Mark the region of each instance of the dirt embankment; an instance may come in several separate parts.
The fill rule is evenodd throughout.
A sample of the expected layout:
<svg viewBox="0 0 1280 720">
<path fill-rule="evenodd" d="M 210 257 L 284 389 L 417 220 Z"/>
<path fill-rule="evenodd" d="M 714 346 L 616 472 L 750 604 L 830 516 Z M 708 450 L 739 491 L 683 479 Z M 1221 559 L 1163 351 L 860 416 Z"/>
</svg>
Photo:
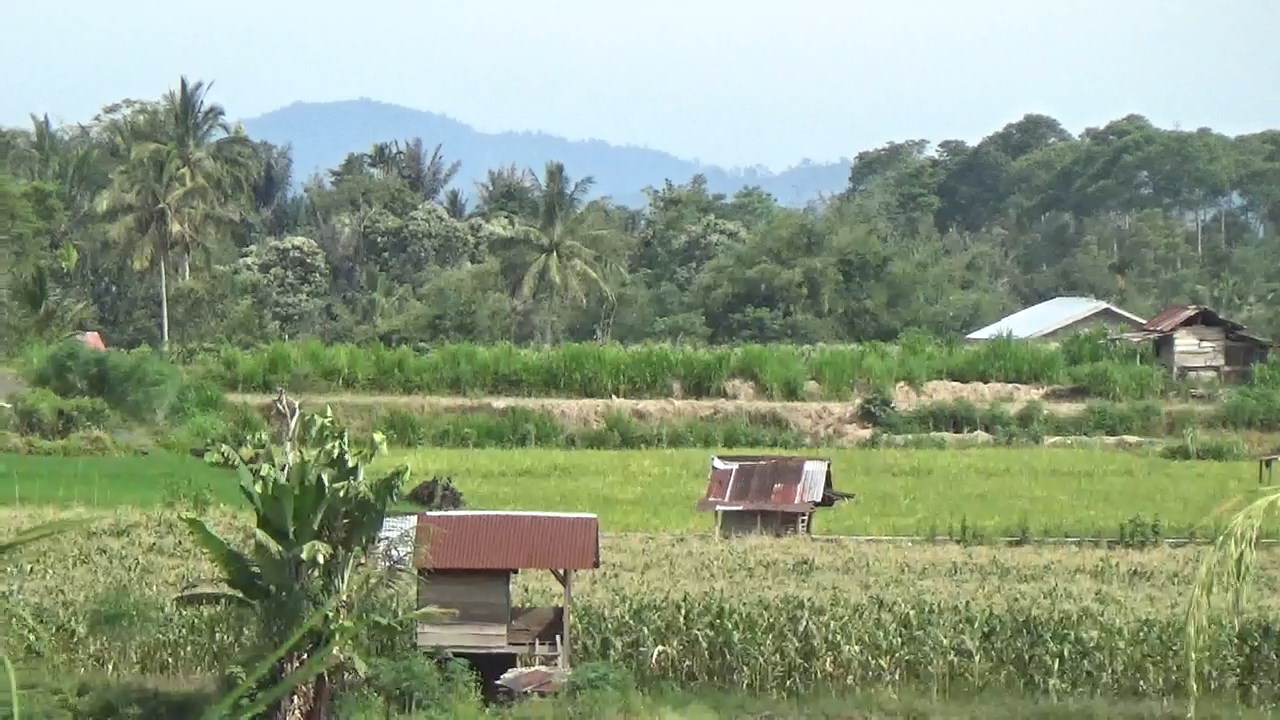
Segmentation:
<svg viewBox="0 0 1280 720">
<path fill-rule="evenodd" d="M 872 428 L 859 421 L 859 400 L 833 401 L 781 402 L 757 399 L 762 395 L 749 383 L 734 380 L 726 385 L 724 399 L 630 399 L 616 398 L 602 399 L 397 396 L 348 394 L 295 395 L 305 407 L 316 407 L 328 403 L 348 411 L 377 412 L 392 406 L 422 412 L 481 412 L 517 407 L 544 412 L 564 423 L 581 426 L 599 426 L 610 413 L 623 413 L 643 422 L 701 419 L 706 420 L 755 414 L 785 419 L 800 432 L 845 443 L 863 441 L 873 434 Z M 1008 383 L 972 384 L 932 380 L 916 390 L 902 383 L 894 391 L 894 404 L 903 410 L 926 403 L 966 399 L 978 405 L 1001 403 L 1016 407 L 1029 401 L 1044 398 L 1049 389 Z M 270 402 L 271 397 L 264 395 L 231 394 L 231 400 L 259 405 Z M 808 395 L 821 397 L 821 388 L 811 383 Z"/>
</svg>

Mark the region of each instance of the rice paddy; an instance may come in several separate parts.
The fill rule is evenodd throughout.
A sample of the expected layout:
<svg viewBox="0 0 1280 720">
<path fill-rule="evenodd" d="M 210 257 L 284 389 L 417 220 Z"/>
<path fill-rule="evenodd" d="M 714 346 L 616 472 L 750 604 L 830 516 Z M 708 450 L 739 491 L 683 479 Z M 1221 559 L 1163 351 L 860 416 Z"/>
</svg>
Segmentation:
<svg viewBox="0 0 1280 720">
<path fill-rule="evenodd" d="M 845 449 L 819 453 L 832 458 L 835 488 L 857 494 L 857 499 L 818 511 L 814 532 L 821 535 L 967 537 L 1116 537 L 1122 525 L 1140 516 L 1167 536 L 1208 535 L 1220 525 L 1223 506 L 1258 489 L 1255 464 L 1247 462 L 1186 462 L 1105 450 L 1050 448 L 975 448 L 963 450 Z M 429 449 L 397 452 L 378 461 L 379 465 L 407 462 L 418 481 L 441 475 L 452 478 L 471 507 L 490 509 L 539 509 L 598 513 L 604 533 L 679 533 L 711 530 L 713 518 L 692 509 L 704 491 L 711 450 L 598 451 Z M 0 504 L 23 506 L 151 507 L 183 501 L 239 505 L 236 475 L 187 456 L 160 453 L 144 457 L 63 457 L 0 456 Z"/>
</svg>

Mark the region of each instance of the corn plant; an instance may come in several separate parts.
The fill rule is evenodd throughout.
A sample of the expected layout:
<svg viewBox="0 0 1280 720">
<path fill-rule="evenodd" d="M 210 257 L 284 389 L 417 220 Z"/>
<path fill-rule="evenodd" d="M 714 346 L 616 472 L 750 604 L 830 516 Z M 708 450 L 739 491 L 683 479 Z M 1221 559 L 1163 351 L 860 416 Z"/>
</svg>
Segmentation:
<svg viewBox="0 0 1280 720">
<path fill-rule="evenodd" d="M 1218 537 L 1200 565 L 1195 585 L 1187 603 L 1186 620 L 1186 645 L 1189 697 L 1189 715 L 1194 717 L 1200 688 L 1197 682 L 1199 665 L 1203 662 L 1202 653 L 1214 603 L 1220 594 L 1226 594 L 1234 629 L 1239 632 L 1247 603 L 1249 590 L 1258 572 L 1257 545 L 1267 522 L 1273 519 L 1280 506 L 1280 487 L 1272 486 L 1260 490 L 1258 497 L 1237 512 Z"/>
<path fill-rule="evenodd" d="M 65 519 L 48 522 L 22 531 L 14 537 L 0 543 L 0 561 L 6 556 L 25 546 L 50 538 L 87 523 L 90 519 Z M 21 704 L 17 676 L 13 663 L 7 655 L 0 653 L 0 664 L 3 664 L 7 689 L 10 701 L 10 715 L 13 720 L 21 720 Z"/>
</svg>

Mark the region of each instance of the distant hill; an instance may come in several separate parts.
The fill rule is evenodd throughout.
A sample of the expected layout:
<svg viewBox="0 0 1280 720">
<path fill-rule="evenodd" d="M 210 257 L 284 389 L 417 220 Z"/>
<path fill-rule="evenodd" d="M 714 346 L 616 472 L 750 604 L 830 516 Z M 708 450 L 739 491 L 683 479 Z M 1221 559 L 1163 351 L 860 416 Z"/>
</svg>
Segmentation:
<svg viewBox="0 0 1280 720">
<path fill-rule="evenodd" d="M 461 160 L 462 166 L 453 184 L 470 194 L 489 169 L 511 164 L 540 171 L 547 160 L 560 160 L 574 178 L 592 174 L 597 180 L 594 196 L 607 195 L 634 208 L 644 203 L 643 189 L 648 186 L 660 187 L 665 180 L 684 184 L 696 173 L 705 174 L 710 191 L 731 194 L 744 186 L 758 185 L 785 205 L 800 205 L 847 187 L 849 161 L 821 164 L 806 162 L 776 174 L 762 168 L 734 170 L 691 162 L 661 151 L 610 144 L 599 140 L 576 141 L 540 132 L 484 133 L 446 116 L 366 99 L 325 103 L 297 103 L 241 122 L 253 137 L 277 144 L 290 144 L 293 150 L 295 182 L 300 184 L 316 172 L 337 166 L 349 152 L 366 151 L 375 142 L 420 137 L 429 148 L 440 142 L 446 161 Z"/>
</svg>

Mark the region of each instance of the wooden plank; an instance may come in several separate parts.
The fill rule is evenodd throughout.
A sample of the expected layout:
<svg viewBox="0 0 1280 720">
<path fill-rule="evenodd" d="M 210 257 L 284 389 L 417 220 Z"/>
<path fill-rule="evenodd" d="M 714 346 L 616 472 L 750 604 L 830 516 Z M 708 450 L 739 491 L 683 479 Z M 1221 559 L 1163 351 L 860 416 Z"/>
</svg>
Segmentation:
<svg viewBox="0 0 1280 720">
<path fill-rule="evenodd" d="M 507 644 L 507 626 L 478 623 L 458 623 L 446 625 L 419 624 L 417 634 L 418 646 L 425 647 L 466 648 L 505 648 Z"/>
<path fill-rule="evenodd" d="M 1181 329 L 1186 335 L 1200 340 L 1215 341 L 1220 341 L 1225 340 L 1226 336 L 1225 328 L 1212 326 L 1195 325 L 1186 327 Z"/>
<path fill-rule="evenodd" d="M 564 668 L 570 668 L 570 628 L 572 597 L 573 577 L 574 571 L 566 568 L 563 572 L 564 581 L 563 590 L 563 640 L 559 657 L 560 664 Z"/>
<path fill-rule="evenodd" d="M 513 619 L 509 627 L 508 640 L 512 645 L 532 644 L 539 641 L 550 642 L 560 633 L 563 625 L 563 609 L 556 607 L 517 607 L 512 610 Z"/>
</svg>

